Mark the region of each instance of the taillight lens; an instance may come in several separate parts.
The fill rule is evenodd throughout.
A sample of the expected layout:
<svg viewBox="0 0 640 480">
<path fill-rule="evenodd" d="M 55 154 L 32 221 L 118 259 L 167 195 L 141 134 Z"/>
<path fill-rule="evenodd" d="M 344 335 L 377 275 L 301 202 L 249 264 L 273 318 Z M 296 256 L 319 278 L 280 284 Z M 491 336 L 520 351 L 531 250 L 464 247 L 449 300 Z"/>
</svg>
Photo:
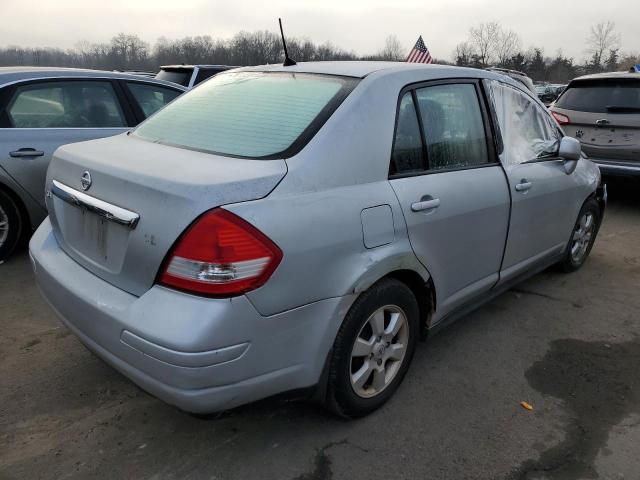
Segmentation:
<svg viewBox="0 0 640 480">
<path fill-rule="evenodd" d="M 253 226 L 234 214 L 222 209 L 214 209 L 204 214 L 187 229 L 168 256 L 158 280 L 161 284 L 190 292 L 214 296 L 232 296 L 239 295 L 262 285 L 267 281 L 282 259 L 282 251 L 267 237 Z"/>
<path fill-rule="evenodd" d="M 570 123 L 570 118 L 567 116 L 563 114 L 553 111 L 552 110 L 552 115 L 555 119 L 559 125 L 566 125 Z"/>
</svg>

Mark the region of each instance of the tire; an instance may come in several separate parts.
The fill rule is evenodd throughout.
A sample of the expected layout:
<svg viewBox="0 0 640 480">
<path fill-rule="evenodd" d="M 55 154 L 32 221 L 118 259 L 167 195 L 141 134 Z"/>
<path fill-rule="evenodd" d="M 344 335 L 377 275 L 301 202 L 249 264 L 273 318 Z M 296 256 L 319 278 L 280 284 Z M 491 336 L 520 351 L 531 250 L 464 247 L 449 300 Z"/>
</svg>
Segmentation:
<svg viewBox="0 0 640 480">
<path fill-rule="evenodd" d="M 419 333 L 419 309 L 418 304 L 411 290 L 403 283 L 397 280 L 388 278 L 376 283 L 356 300 L 347 314 L 335 340 L 329 366 L 326 406 L 336 414 L 349 418 L 357 418 L 368 414 L 380 407 L 393 395 L 402 381 L 412 359 Z"/>
<path fill-rule="evenodd" d="M 581 209 L 571 234 L 563 259 L 559 264 L 562 271 L 569 273 L 578 270 L 584 263 L 588 257 L 596 238 L 600 226 L 601 216 L 599 205 L 595 199 L 588 199 Z"/>
<path fill-rule="evenodd" d="M 18 206 L 10 196 L 0 189 L 0 261 L 7 260 L 21 239 L 23 230 L 23 221 Z"/>
</svg>

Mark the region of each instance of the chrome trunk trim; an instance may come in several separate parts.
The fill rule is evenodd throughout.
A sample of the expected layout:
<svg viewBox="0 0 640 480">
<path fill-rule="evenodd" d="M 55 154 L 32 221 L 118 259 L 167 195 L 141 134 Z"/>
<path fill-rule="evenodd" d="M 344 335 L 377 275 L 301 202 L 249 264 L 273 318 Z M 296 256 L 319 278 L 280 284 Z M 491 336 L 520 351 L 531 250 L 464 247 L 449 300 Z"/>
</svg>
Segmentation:
<svg viewBox="0 0 640 480">
<path fill-rule="evenodd" d="M 90 196 L 65 185 L 53 179 L 50 194 L 54 195 L 65 202 L 78 208 L 89 211 L 109 221 L 114 222 L 134 230 L 140 218 L 138 214 Z"/>
</svg>

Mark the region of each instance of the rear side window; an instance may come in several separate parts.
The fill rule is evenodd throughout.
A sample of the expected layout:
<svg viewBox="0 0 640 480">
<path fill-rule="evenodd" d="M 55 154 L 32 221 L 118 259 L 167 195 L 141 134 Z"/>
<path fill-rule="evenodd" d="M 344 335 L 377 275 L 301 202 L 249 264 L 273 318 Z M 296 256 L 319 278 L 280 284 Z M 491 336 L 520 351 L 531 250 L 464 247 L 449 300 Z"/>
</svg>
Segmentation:
<svg viewBox="0 0 640 480">
<path fill-rule="evenodd" d="M 145 117 L 148 117 L 180 95 L 182 92 L 150 84 L 137 83 L 133 82 L 128 82 L 127 84 L 135 100 L 143 112 Z"/>
<path fill-rule="evenodd" d="M 579 81 L 572 83 L 557 101 L 555 106 L 565 109 L 584 112 L 603 113 L 617 113 L 640 112 L 640 81 L 632 79 L 602 79 L 600 80 L 591 80 Z"/>
<path fill-rule="evenodd" d="M 325 75 L 285 73 L 247 72 L 239 72 L 217 75 L 197 88 L 183 95 L 138 127 L 133 135 L 150 141 L 217 154 L 249 158 L 284 158 L 295 153 L 306 144 L 356 84 L 356 79 Z"/>
<path fill-rule="evenodd" d="M 18 86 L 7 108 L 7 114 L 11 125 L 15 128 L 95 128 L 126 127 L 126 122 L 118 100 L 110 82 L 69 81 L 65 82 L 47 82 Z"/>
<path fill-rule="evenodd" d="M 487 143 L 482 115 L 475 86 L 471 84 L 449 84 L 426 87 L 416 90 L 416 95 L 421 116 L 426 144 L 429 170 L 438 170 L 470 167 L 483 165 L 489 162 Z"/>
<path fill-rule="evenodd" d="M 411 92 L 406 92 L 402 98 L 399 108 L 391 164 L 390 175 L 403 174 L 421 171 L 425 168 L 423 157 L 422 140 L 416 111 Z"/>
</svg>

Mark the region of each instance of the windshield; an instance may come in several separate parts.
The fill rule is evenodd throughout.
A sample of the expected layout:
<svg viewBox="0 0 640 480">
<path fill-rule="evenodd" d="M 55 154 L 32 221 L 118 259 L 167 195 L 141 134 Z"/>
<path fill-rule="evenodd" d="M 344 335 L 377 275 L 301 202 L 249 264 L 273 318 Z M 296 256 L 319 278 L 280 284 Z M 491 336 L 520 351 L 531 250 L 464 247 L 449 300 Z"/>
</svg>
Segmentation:
<svg viewBox="0 0 640 480">
<path fill-rule="evenodd" d="M 624 111 L 633 111 L 640 110 L 640 82 L 632 79 L 627 80 L 619 79 L 604 79 L 600 80 L 579 81 L 575 82 L 568 87 L 556 103 L 557 107 L 575 111 L 599 113 L 624 113 Z"/>
<path fill-rule="evenodd" d="M 301 74 L 282 72 L 238 72 L 220 74 L 180 97 L 142 124 L 134 131 L 134 135 L 146 140 L 190 149 L 231 156 L 251 158 L 283 158 L 295 154 L 307 143 L 358 82 L 354 79 L 327 75 Z"/>
</svg>

